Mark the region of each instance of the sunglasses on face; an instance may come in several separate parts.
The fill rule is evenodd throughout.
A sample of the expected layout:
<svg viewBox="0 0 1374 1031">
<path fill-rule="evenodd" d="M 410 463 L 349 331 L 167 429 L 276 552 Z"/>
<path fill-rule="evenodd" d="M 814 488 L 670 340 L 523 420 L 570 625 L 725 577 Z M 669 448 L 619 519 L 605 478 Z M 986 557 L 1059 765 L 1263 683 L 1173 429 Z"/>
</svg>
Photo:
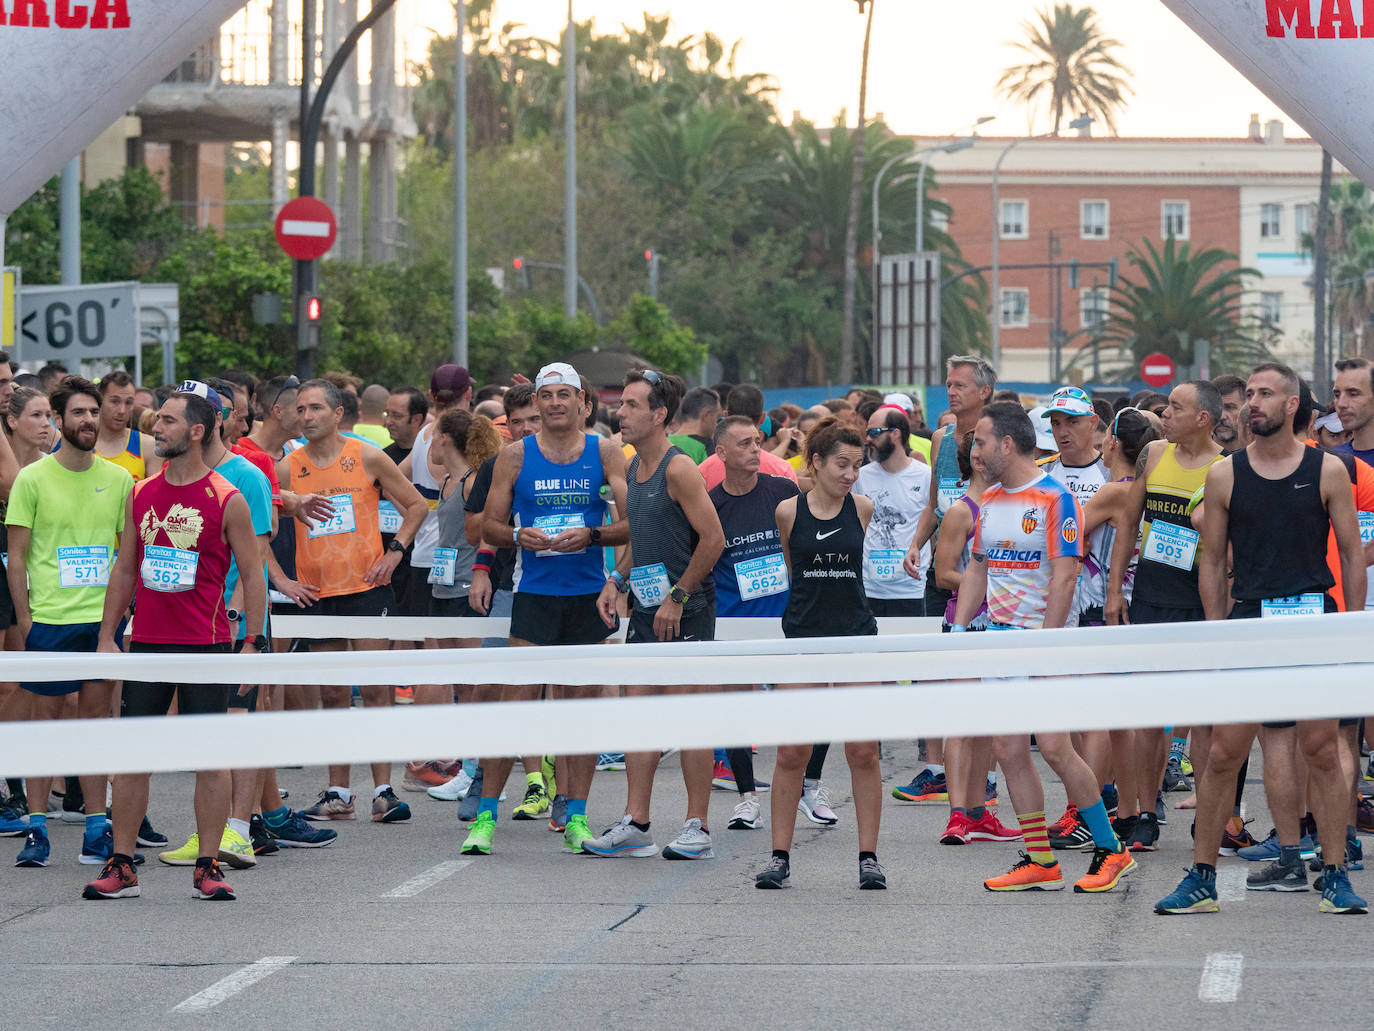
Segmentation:
<svg viewBox="0 0 1374 1031">
<path fill-rule="evenodd" d="M 866 429 L 866 435 L 869 440 L 876 440 L 883 434 L 897 428 L 895 427 L 878 428 L 875 427 Z"/>
</svg>

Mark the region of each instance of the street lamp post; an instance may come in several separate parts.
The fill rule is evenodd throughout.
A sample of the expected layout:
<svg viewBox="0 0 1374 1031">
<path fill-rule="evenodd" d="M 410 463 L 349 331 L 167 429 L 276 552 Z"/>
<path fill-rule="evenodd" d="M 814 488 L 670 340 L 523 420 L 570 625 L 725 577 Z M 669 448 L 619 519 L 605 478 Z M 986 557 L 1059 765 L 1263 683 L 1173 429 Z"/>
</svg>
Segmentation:
<svg viewBox="0 0 1374 1031">
<path fill-rule="evenodd" d="M 1052 131 L 1031 136 L 1020 137 L 1013 140 L 1003 149 L 994 165 L 992 188 L 993 199 L 992 252 L 992 366 L 1000 371 L 1002 355 L 1000 337 L 1001 304 L 1000 295 L 1000 167 L 1010 151 L 1023 142 L 1045 138 L 1055 135 Z M 1095 119 L 1085 115 L 1071 121 L 1068 127 L 1080 130 L 1088 128 Z"/>
</svg>

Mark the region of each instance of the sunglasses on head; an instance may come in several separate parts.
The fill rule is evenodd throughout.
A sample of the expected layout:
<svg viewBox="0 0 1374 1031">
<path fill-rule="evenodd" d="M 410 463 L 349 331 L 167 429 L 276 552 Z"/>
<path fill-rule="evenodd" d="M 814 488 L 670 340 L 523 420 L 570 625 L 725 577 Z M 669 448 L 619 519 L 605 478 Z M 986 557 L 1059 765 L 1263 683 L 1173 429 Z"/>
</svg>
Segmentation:
<svg viewBox="0 0 1374 1031">
<path fill-rule="evenodd" d="M 296 375 L 290 375 L 281 386 L 273 402 L 274 407 L 278 403 L 282 394 L 288 391 L 298 389 L 300 385 L 300 381 Z"/>
<path fill-rule="evenodd" d="M 1141 412 L 1140 409 L 1134 406 L 1127 406 L 1118 411 L 1114 417 L 1111 429 L 1113 436 L 1117 436 L 1117 429 L 1121 415 L 1127 412 Z"/>
</svg>

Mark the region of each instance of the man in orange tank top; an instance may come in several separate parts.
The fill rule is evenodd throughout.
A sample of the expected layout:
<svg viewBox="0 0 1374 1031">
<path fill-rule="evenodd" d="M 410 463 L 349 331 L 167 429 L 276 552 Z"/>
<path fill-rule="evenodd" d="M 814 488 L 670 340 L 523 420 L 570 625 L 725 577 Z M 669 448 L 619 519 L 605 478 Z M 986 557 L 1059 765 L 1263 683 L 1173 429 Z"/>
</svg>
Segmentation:
<svg viewBox="0 0 1374 1031">
<path fill-rule="evenodd" d="M 332 516 L 298 528 L 296 535 L 296 578 L 318 590 L 317 614 L 343 616 L 382 616 L 395 606 L 390 578 L 428 512 L 424 499 L 381 449 L 339 433 L 343 411 L 339 389 L 327 381 L 316 379 L 300 384 L 295 403 L 307 445 L 286 455 L 277 466 L 282 488 L 322 494 L 331 500 Z M 348 765 L 330 765 L 328 786 L 302 815 L 314 820 L 350 820 L 355 818 Z M 390 785 L 391 763 L 372 763 L 374 786 L 372 821 L 394 823 L 410 818 L 410 808 L 398 799 Z M 313 651 L 386 650 L 386 640 L 341 638 L 311 642 Z M 378 505 L 384 495 L 402 514 L 402 524 L 389 546 L 383 549 Z M 352 704 L 349 686 L 329 685 L 320 687 L 323 707 L 346 709 Z M 371 707 L 394 704 L 394 687 L 374 684 L 361 686 L 363 702 Z"/>
</svg>

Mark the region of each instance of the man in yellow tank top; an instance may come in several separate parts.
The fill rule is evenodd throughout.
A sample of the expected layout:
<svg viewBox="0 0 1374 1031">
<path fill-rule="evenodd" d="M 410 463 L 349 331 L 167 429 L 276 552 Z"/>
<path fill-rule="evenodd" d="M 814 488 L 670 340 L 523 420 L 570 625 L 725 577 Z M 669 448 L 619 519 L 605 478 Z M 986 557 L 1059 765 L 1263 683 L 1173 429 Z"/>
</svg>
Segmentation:
<svg viewBox="0 0 1374 1031">
<path fill-rule="evenodd" d="M 136 386 L 129 373 L 123 370 L 115 370 L 102 378 L 99 385 L 103 399 L 101 407 L 96 452 L 100 457 L 128 471 L 136 482 L 154 475 L 161 469 L 164 460 L 155 455 L 153 438 L 129 426 L 135 403 Z"/>
</svg>

